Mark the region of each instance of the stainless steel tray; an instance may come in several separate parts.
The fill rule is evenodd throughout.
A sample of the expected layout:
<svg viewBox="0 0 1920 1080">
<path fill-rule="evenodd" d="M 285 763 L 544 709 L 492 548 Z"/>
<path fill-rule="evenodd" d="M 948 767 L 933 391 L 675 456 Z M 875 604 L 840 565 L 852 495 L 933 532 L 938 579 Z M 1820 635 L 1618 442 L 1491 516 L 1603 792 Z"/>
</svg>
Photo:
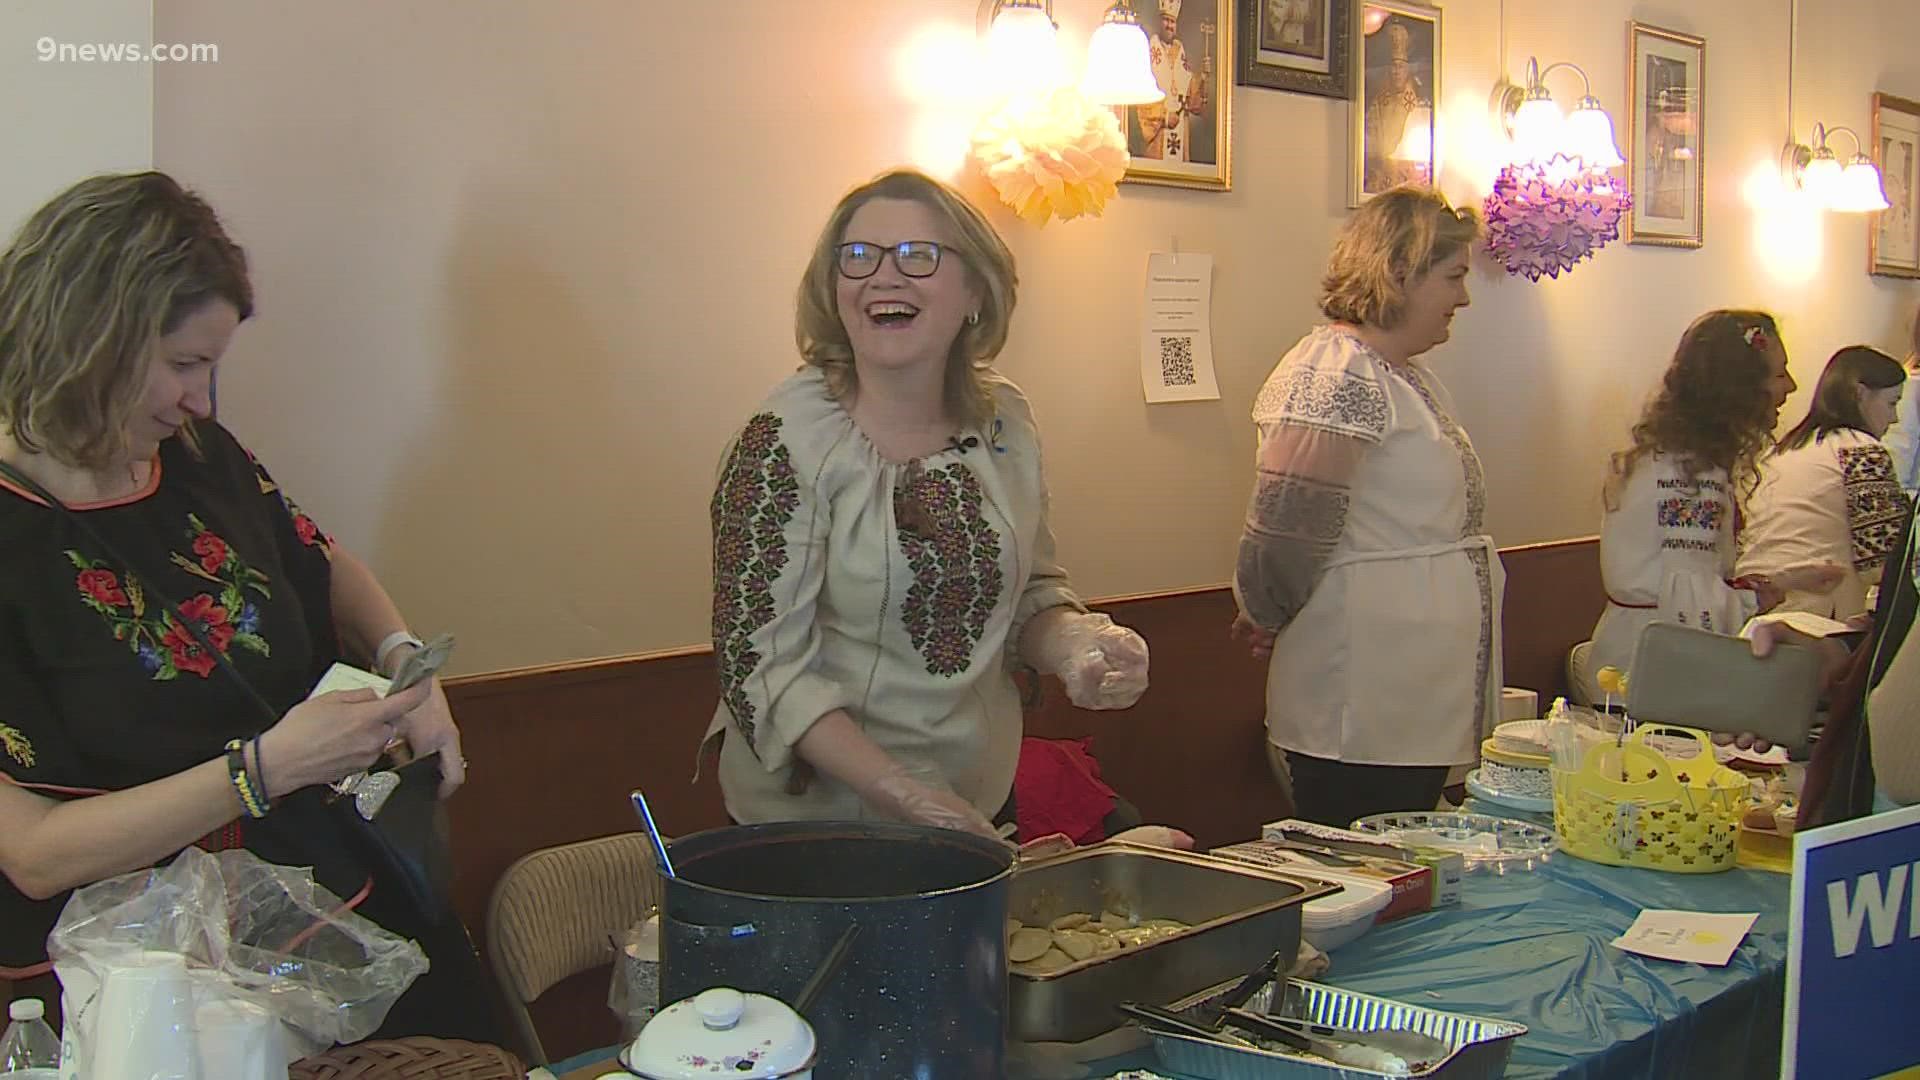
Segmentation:
<svg viewBox="0 0 1920 1080">
<path fill-rule="evenodd" d="M 1357 1030 L 1392 1028 L 1424 1033 L 1455 1047 L 1441 1063 L 1410 1075 L 1435 1080 L 1495 1080 L 1504 1075 L 1516 1039 L 1529 1030 L 1522 1024 L 1437 1011 L 1291 978 L 1262 988 L 1245 1006 L 1248 1010 Z M 1167 1069 L 1210 1080 L 1364 1080 L 1391 1074 L 1283 1053 L 1239 1048 L 1188 1036 L 1149 1031 L 1158 1056 Z M 1231 990 L 1231 981 L 1170 1005 L 1172 1009 L 1199 1019 L 1201 1006 Z M 1276 1008 L 1275 990 L 1282 990 Z"/>
<path fill-rule="evenodd" d="M 1167 918 L 1189 924 L 1193 929 L 1137 948 L 1092 957 L 1045 975 L 1010 973 L 1011 1033 L 1016 1040 L 1034 1042 L 1080 1042 L 1120 1026 L 1126 1020 L 1115 1008 L 1122 1001 L 1164 1002 L 1245 974 L 1277 950 L 1291 957 L 1298 950 L 1303 903 L 1339 890 L 1337 885 L 1288 877 L 1224 858 L 1111 841 L 1021 865 L 1010 882 L 1009 915 L 1024 922 L 1042 924 L 1060 915 L 1082 911 L 1094 913 L 1121 905 L 1145 918 Z"/>
</svg>

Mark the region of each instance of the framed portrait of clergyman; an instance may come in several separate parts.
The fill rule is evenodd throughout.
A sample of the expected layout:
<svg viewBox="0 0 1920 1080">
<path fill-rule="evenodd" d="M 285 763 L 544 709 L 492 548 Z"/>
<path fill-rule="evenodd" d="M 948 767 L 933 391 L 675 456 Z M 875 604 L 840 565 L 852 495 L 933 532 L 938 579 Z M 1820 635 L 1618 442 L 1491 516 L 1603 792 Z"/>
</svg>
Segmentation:
<svg viewBox="0 0 1920 1080">
<path fill-rule="evenodd" d="M 1869 270 L 1874 275 L 1905 278 L 1920 278 L 1920 193 L 1916 193 L 1916 183 L 1920 181 L 1920 102 L 1877 92 L 1872 97 L 1871 128 L 1866 149 L 1880 169 L 1884 193 L 1890 208 L 1868 216 Z"/>
<path fill-rule="evenodd" d="M 1351 64 L 1353 0 L 1239 0 L 1237 83 L 1348 100 L 1352 92 Z"/>
<path fill-rule="evenodd" d="M 1358 25 L 1354 26 L 1356 79 L 1350 104 L 1349 203 L 1353 206 L 1402 183 L 1432 185 L 1437 165 L 1436 105 L 1441 93 L 1442 22 L 1440 8 L 1397 0 L 1366 0 L 1358 5 Z"/>
<path fill-rule="evenodd" d="M 1225 191 L 1231 187 L 1231 127 L 1233 35 L 1232 0 L 1126 0 L 1147 32 L 1153 75 L 1166 96 L 1160 103 L 1116 108 L 1132 159 L 1124 178 L 1128 181 Z"/>
<path fill-rule="evenodd" d="M 1628 83 L 1631 114 L 1626 129 L 1628 186 L 1633 199 L 1632 209 L 1622 222 L 1622 234 L 1630 244 L 1698 248 L 1704 245 L 1704 140 L 1705 39 L 1637 22 L 1628 22 Z"/>
</svg>

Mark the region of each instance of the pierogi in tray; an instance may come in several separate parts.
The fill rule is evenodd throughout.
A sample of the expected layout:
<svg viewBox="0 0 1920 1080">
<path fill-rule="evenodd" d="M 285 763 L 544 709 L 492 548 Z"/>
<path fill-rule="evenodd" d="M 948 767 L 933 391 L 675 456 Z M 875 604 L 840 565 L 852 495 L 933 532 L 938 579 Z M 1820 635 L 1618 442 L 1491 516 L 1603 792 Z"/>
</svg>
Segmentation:
<svg viewBox="0 0 1920 1080">
<path fill-rule="evenodd" d="M 1008 958 L 1013 972 L 1029 975 L 1043 975 L 1058 971 L 1076 962 L 1140 946 L 1190 929 L 1187 924 L 1167 919 L 1144 919 L 1114 909 L 1098 913 L 1076 912 L 1061 915 L 1043 926 L 1028 925 L 1014 919 L 1007 920 Z"/>
</svg>

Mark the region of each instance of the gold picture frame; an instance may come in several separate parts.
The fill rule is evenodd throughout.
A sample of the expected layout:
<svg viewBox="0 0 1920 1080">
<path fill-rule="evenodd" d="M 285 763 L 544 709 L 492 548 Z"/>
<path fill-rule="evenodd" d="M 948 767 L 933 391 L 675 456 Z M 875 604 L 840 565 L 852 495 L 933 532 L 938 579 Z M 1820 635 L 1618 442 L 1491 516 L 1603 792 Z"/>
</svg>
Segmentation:
<svg viewBox="0 0 1920 1080">
<path fill-rule="evenodd" d="M 1402 183 L 1433 184 L 1438 166 L 1437 107 L 1441 95 L 1442 13 L 1439 7 L 1404 0 L 1357 0 L 1353 23 L 1354 92 L 1349 102 L 1349 206 L 1357 206 L 1378 193 Z M 1403 156 L 1404 152 L 1424 153 L 1424 158 Z"/>
<path fill-rule="evenodd" d="M 1131 158 L 1123 181 L 1217 191 L 1231 190 L 1232 93 L 1234 76 L 1234 31 L 1233 0 L 1126 0 L 1147 32 L 1155 77 L 1167 94 L 1164 104 L 1115 107 Z"/>
<path fill-rule="evenodd" d="M 1629 120 L 1627 126 L 1626 183 L 1634 204 L 1621 223 L 1622 236 L 1631 244 L 1700 249 L 1704 244 L 1705 38 L 1629 20 L 1627 38 Z"/>
<path fill-rule="evenodd" d="M 1871 100 L 1871 121 L 1869 142 L 1865 149 L 1881 171 L 1882 188 L 1890 204 L 1889 209 L 1868 216 L 1869 274 L 1897 278 L 1920 278 L 1920 192 L 1915 189 L 1920 186 L 1920 102 L 1884 93 L 1873 93 Z"/>
</svg>

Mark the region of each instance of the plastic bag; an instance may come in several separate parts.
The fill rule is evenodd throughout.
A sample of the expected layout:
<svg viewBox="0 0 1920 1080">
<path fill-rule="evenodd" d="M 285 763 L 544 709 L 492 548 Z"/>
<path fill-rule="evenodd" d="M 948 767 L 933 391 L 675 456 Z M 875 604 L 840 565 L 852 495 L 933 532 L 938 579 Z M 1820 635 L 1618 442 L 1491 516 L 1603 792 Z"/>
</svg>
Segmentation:
<svg viewBox="0 0 1920 1080">
<path fill-rule="evenodd" d="M 622 1041 L 630 1043 L 658 1010 L 660 971 L 659 948 L 659 915 L 654 913 L 641 923 L 627 930 L 615 940 L 616 950 L 607 1004 L 621 1023 Z"/>
<path fill-rule="evenodd" d="M 339 898 L 313 882 L 310 869 L 274 866 L 241 849 L 210 854 L 190 846 L 166 867 L 124 875 L 74 891 L 47 942 L 62 987 L 66 1021 L 63 1074 L 92 1075 L 65 1068 L 69 1060 L 127 1035 L 123 1017 L 103 1015 L 109 988 L 141 971 L 150 983 L 157 962 L 181 957 L 188 972 L 193 1008 L 224 1000 L 258 1007 L 319 1047 L 361 1041 L 378 1029 L 392 1006 L 429 965 L 422 949 L 347 909 Z"/>
</svg>

